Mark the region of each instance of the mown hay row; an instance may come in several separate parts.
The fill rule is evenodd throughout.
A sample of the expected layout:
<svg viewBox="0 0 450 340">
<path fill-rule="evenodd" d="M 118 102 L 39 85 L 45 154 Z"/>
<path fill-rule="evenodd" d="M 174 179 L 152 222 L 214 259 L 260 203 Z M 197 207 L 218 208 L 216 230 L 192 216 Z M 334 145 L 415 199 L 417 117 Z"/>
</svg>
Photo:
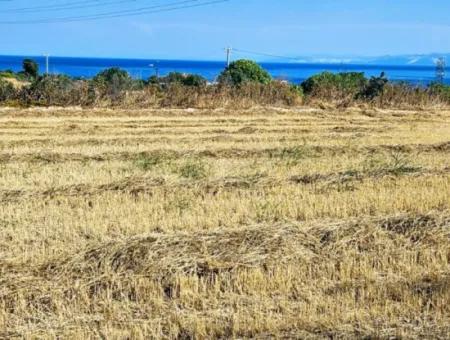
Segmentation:
<svg viewBox="0 0 450 340">
<path fill-rule="evenodd" d="M 417 144 L 362 146 L 355 147 L 341 146 L 301 145 L 297 147 L 270 148 L 262 149 L 224 148 L 220 148 L 209 150 L 192 150 L 182 151 L 167 149 L 133 152 L 124 151 L 97 153 L 93 154 L 39 152 L 35 153 L 0 153 L 0 163 L 16 162 L 40 163 L 45 162 L 50 163 L 72 161 L 88 162 L 86 161 L 135 160 L 141 157 L 151 157 L 158 156 L 170 158 L 189 158 L 198 157 L 221 158 L 248 158 L 253 157 L 288 158 L 292 154 L 304 154 L 310 157 L 329 155 L 351 154 L 359 152 L 363 153 L 390 152 L 400 152 L 404 153 L 421 152 L 441 152 L 446 153 L 450 152 L 450 142 L 430 144 Z"/>
<path fill-rule="evenodd" d="M 106 192 L 119 192 L 131 195 L 150 193 L 156 188 L 166 188 L 169 192 L 181 188 L 193 188 L 208 194 L 215 194 L 220 190 L 242 190 L 263 187 L 274 187 L 289 184 L 307 185 L 321 183 L 322 187 L 315 190 L 324 190 L 336 186 L 345 185 L 355 182 L 362 182 L 369 179 L 379 179 L 390 176 L 394 177 L 405 176 L 423 177 L 428 176 L 445 176 L 450 174 L 450 167 L 441 170 L 425 169 L 418 167 L 399 166 L 382 168 L 369 171 L 351 171 L 323 174 L 293 176 L 283 179 L 265 176 L 229 177 L 213 180 L 183 180 L 176 182 L 168 182 L 163 178 L 151 178 L 144 176 L 127 178 L 117 181 L 100 185 L 86 184 L 78 184 L 39 190 L 0 190 L 0 202 L 5 203 L 28 199 L 64 197 L 75 197 L 100 195 Z"/>
<path fill-rule="evenodd" d="M 260 109 L 248 111 L 136 111 L 88 110 L 56 111 L 51 109 L 2 111 L 0 131 L 5 134 L 0 144 L 0 282 L 0 338 L 51 339 L 242 339 L 246 338 L 377 339 L 450 339 L 450 208 L 448 194 L 449 170 L 448 111 L 317 110 L 313 111 Z M 149 126 L 167 136 L 150 135 Z"/>
<path fill-rule="evenodd" d="M 22 324 L 23 333 L 17 324 L 6 322 L 2 335 L 45 334 L 45 327 L 55 322 L 54 334 L 69 334 L 71 329 L 90 330 L 100 326 L 127 328 L 124 324 L 149 324 L 165 313 L 166 321 L 161 323 L 160 336 L 170 338 L 182 336 L 228 337 L 232 336 L 255 337 L 290 334 L 294 337 L 309 335 L 314 337 L 353 338 L 364 336 L 390 337 L 401 334 L 407 337 L 425 336 L 444 339 L 449 329 L 446 320 L 450 314 L 448 302 L 450 287 L 450 248 L 450 212 L 421 215 L 402 215 L 390 217 L 332 222 L 317 221 L 309 224 L 256 225 L 229 230 L 218 230 L 206 232 L 143 235 L 102 244 L 30 267 L 25 263 L 0 263 L 0 310 L 8 311 L 10 319 Z M 95 310 L 102 310 L 103 303 L 113 309 L 114 304 L 127 310 L 126 319 L 122 319 L 119 310 L 109 321 L 95 318 Z M 247 321 L 245 326 L 231 323 L 227 317 L 232 311 Z M 209 324 L 204 330 L 193 327 L 185 317 Z M 78 319 L 61 323 L 60 317 L 66 318 L 75 311 L 79 315 Z M 255 322 L 257 317 L 271 324 L 268 328 Z M 25 311 L 33 311 L 34 319 L 27 319 Z M 313 316 L 305 317 L 307 310 L 315 311 Z M 321 319 L 319 309 L 329 321 Z M 336 308 L 343 312 L 332 316 Z M 392 315 L 383 314 L 383 307 Z M 356 315 L 347 318 L 345 312 Z"/>
<path fill-rule="evenodd" d="M 12 276 L 28 271 L 30 275 L 53 280 L 57 277 L 76 280 L 84 278 L 88 280 L 112 273 L 121 274 L 145 275 L 158 280 L 177 274 L 196 275 L 209 275 L 243 269 L 260 267 L 266 269 L 300 261 L 311 263 L 338 260 L 337 256 L 353 249 L 362 254 L 381 251 L 380 246 L 387 249 L 394 244 L 398 244 L 399 249 L 388 249 L 393 256 L 400 256 L 400 249 L 418 252 L 432 245 L 446 248 L 450 243 L 450 211 L 420 215 L 407 214 L 383 217 L 363 218 L 332 222 L 314 221 L 306 223 L 242 226 L 237 229 L 223 229 L 201 232 L 162 234 L 156 233 L 105 243 L 63 258 L 54 259 L 32 268 L 28 268 L 27 264 L 0 263 L 0 271 L 3 275 L 3 284 Z M 450 248 L 446 249 L 450 257 Z M 450 258 L 442 260 L 450 262 Z"/>
</svg>

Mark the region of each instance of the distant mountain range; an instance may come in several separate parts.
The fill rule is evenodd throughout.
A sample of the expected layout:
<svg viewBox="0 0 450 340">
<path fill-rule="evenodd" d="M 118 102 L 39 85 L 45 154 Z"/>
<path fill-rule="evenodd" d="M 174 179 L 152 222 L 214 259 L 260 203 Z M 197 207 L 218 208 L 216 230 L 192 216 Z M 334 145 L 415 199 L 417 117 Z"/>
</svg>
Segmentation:
<svg viewBox="0 0 450 340">
<path fill-rule="evenodd" d="M 450 63 L 450 53 L 444 53 L 442 54 L 434 53 L 432 54 L 402 55 L 389 56 L 369 57 L 304 57 L 292 58 L 292 62 L 305 63 L 334 64 L 348 64 L 383 65 L 415 66 L 434 66 L 438 58 L 442 57 Z M 273 62 L 286 62 L 286 59 L 281 59 L 270 60 Z"/>
</svg>

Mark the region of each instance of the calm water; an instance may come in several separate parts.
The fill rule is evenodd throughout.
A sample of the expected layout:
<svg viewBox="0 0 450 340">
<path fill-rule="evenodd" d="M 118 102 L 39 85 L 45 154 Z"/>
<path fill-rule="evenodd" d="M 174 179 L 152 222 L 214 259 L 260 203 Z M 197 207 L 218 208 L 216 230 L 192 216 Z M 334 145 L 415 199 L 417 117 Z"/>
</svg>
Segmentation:
<svg viewBox="0 0 450 340">
<path fill-rule="evenodd" d="M 224 62 L 206 61 L 160 60 L 116 59 L 52 57 L 50 61 L 50 72 L 54 74 L 65 74 L 75 77 L 92 77 L 102 70 L 109 67 L 119 67 L 125 69 L 135 78 L 146 79 L 155 74 L 155 70 L 151 68 L 149 64 L 158 64 L 161 76 L 173 71 L 200 74 L 212 82 L 224 68 Z M 435 79 L 435 68 L 431 66 L 397 66 L 334 64 L 311 64 L 289 63 L 264 63 L 260 64 L 269 71 L 275 78 L 288 80 L 294 83 L 299 83 L 310 76 L 324 71 L 339 72 L 354 71 L 363 72 L 368 76 L 378 76 L 383 70 L 391 81 L 404 81 L 416 84 L 427 84 Z M 21 70 L 21 63 L 25 56 L 0 56 L 0 70 L 11 69 L 15 71 Z M 40 65 L 41 72 L 45 70 L 45 61 L 43 57 L 33 57 Z M 446 78 L 446 83 L 450 83 L 450 79 Z"/>
</svg>

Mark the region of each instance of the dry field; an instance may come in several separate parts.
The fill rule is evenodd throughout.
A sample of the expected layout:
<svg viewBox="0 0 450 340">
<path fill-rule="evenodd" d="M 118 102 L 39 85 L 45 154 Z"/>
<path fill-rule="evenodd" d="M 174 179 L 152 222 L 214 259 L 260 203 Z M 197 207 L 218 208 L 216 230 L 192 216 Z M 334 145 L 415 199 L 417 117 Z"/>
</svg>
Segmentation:
<svg viewBox="0 0 450 340">
<path fill-rule="evenodd" d="M 274 338 L 349 339 L 450 338 L 450 111 L 412 112 L 349 109 L 345 111 L 260 109 L 241 111 L 143 111 L 21 110 L 0 110 L 0 338 L 57 339 L 159 339 Z"/>
</svg>

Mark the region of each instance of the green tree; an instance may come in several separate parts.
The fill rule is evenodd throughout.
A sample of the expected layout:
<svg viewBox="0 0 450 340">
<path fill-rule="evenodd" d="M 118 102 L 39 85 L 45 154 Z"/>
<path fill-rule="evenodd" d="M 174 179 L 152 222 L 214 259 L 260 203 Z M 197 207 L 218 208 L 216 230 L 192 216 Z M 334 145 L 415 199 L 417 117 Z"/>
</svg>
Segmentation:
<svg viewBox="0 0 450 340">
<path fill-rule="evenodd" d="M 23 72 L 25 75 L 26 76 L 33 79 L 37 79 L 39 74 L 39 66 L 34 60 L 30 59 L 24 59 L 23 62 L 22 67 L 23 65 Z"/>
<path fill-rule="evenodd" d="M 122 86 L 122 87 L 126 87 L 130 85 L 132 81 L 131 77 L 130 76 L 126 71 L 119 68 L 113 67 L 114 68 L 109 68 L 102 71 L 95 76 L 93 80 L 98 83 L 107 84 L 111 84 L 116 83 Z"/>
<path fill-rule="evenodd" d="M 270 83 L 272 79 L 269 73 L 265 70 L 259 65 L 255 62 L 250 60 L 240 60 L 233 62 L 220 74 L 219 79 L 219 83 L 223 84 L 234 85 L 240 85 L 246 83 L 257 83 L 266 84 Z"/>
<path fill-rule="evenodd" d="M 124 91 L 130 90 L 133 86 L 133 81 L 128 72 L 119 68 L 110 68 L 103 71 L 98 74 L 93 78 L 93 82 L 94 86 L 100 90 L 102 94 L 108 95 L 111 99 L 116 100 L 120 98 Z"/>
<path fill-rule="evenodd" d="M 165 85 L 174 84 L 180 84 L 185 86 L 198 87 L 207 86 L 207 79 L 199 75 L 193 74 L 185 74 L 177 72 L 170 72 L 167 76 L 158 78 L 155 76 L 150 77 L 149 84 L 161 84 Z"/>
</svg>

